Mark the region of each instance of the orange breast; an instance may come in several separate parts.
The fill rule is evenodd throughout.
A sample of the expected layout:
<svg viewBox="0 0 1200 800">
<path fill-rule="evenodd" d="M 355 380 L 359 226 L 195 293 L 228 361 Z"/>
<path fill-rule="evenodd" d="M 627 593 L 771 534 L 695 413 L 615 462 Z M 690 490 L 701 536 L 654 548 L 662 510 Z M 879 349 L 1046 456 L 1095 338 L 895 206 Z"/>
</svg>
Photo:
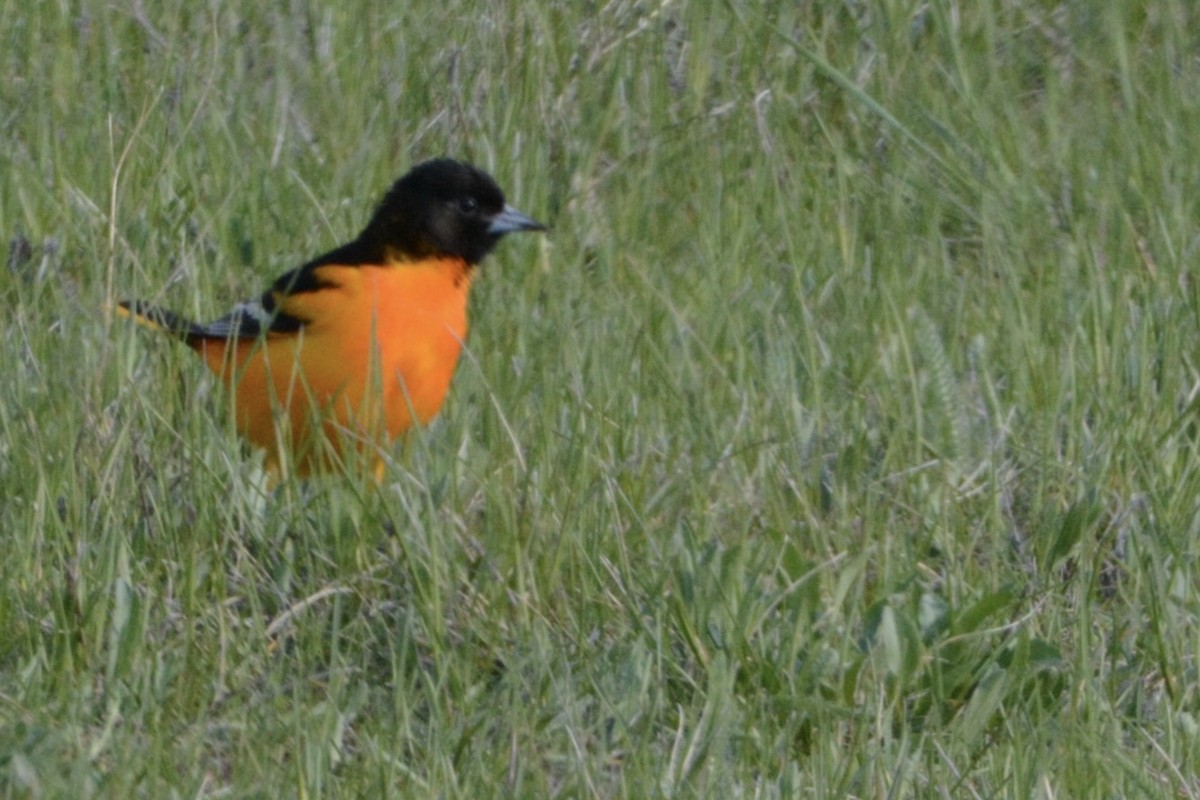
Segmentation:
<svg viewBox="0 0 1200 800">
<path fill-rule="evenodd" d="M 270 468 L 283 467 L 302 475 L 330 467 L 349 446 L 371 454 L 417 423 L 425 424 L 436 416 L 446 396 L 467 331 L 466 307 L 471 269 L 462 261 L 449 259 L 430 262 L 400 263 L 380 267 L 327 265 L 315 270 L 322 289 L 283 297 L 282 310 L 306 323 L 297 334 L 271 334 L 262 340 L 238 340 L 229 348 L 217 341 L 197 342 L 196 349 L 229 387 L 238 430 L 251 442 L 266 449 Z"/>
</svg>

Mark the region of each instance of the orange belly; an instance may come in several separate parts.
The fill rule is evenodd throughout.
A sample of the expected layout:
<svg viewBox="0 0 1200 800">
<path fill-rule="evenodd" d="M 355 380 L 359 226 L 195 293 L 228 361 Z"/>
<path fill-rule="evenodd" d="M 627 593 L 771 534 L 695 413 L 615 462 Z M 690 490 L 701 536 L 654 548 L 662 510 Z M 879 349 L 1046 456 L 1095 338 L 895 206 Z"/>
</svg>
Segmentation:
<svg viewBox="0 0 1200 800">
<path fill-rule="evenodd" d="M 286 296 L 281 303 L 283 311 L 306 322 L 299 332 L 236 341 L 200 340 L 192 345 L 229 387 L 237 429 L 248 440 L 268 451 L 268 469 L 304 475 L 333 468 L 351 447 L 380 463 L 381 450 L 416 423 L 428 423 L 440 410 L 455 370 L 467 329 L 466 306 L 471 274 L 465 262 L 449 259 L 435 262 L 401 263 L 381 267 L 328 265 L 315 270 L 321 289 Z"/>
</svg>

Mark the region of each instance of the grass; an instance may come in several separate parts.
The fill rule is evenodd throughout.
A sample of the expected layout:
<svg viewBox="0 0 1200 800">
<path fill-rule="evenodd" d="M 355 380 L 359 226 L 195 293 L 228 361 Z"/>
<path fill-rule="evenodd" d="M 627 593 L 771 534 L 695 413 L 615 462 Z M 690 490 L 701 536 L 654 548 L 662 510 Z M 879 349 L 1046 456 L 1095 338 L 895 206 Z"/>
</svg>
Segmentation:
<svg viewBox="0 0 1200 800">
<path fill-rule="evenodd" d="M 314 5 L 0 3 L 0 229 L 10 254 L 0 277 L 0 542 L 0 788 L 15 797 L 1194 797 L 1200 794 L 1198 509 L 1196 249 L 1200 19 L 1184 0 L 1097 5 L 1033 2 L 784 4 L 446 2 L 425 8 L 371 2 L 338 10 Z M 473 335 L 442 418 L 412 438 L 377 493 L 347 475 L 263 491 L 257 459 L 234 436 L 219 389 L 187 351 L 115 321 L 106 310 L 119 297 L 146 297 L 199 317 L 213 317 L 284 270 L 354 234 L 384 187 L 414 162 L 448 152 L 492 170 L 517 206 L 553 224 L 550 236 L 507 241 L 483 270 L 472 300 Z"/>
</svg>

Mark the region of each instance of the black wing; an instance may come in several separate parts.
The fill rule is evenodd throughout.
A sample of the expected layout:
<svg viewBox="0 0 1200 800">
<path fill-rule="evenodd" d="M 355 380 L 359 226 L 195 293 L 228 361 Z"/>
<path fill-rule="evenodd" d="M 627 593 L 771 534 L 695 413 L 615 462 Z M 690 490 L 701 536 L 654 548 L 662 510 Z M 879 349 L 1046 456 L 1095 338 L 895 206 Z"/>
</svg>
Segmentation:
<svg viewBox="0 0 1200 800">
<path fill-rule="evenodd" d="M 361 237 L 353 242 L 336 249 L 280 276 L 267 291 L 255 299 L 237 304 L 228 314 L 207 324 L 190 326 L 188 335 L 201 338 L 230 339 L 256 338 L 267 333 L 293 333 L 303 328 L 307 321 L 284 311 L 282 306 L 286 297 L 319 290 L 328 285 L 321 282 L 316 272 L 319 267 L 332 264 L 354 266 L 383 262 L 381 248 L 364 242 Z"/>
</svg>

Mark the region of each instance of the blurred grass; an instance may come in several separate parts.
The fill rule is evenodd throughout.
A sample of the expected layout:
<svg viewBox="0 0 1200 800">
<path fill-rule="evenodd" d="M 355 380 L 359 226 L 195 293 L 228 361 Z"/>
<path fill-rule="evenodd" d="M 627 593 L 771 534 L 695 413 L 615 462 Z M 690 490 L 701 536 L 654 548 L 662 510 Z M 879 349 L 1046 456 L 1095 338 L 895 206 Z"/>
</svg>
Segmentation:
<svg viewBox="0 0 1200 800">
<path fill-rule="evenodd" d="M 0 232 L 3 236 L 0 422 L 0 780 L 10 796 L 894 796 L 1197 796 L 1197 524 L 1195 236 L 1200 23 L 1189 3 L 861 3 L 786 5 L 611 2 L 589 6 L 449 2 L 429 7 L 142 3 L 0 5 Z M 472 337 L 443 418 L 415 437 L 378 494 L 339 477 L 264 494 L 254 458 L 233 437 L 220 393 L 189 354 L 112 320 L 104 308 L 120 296 L 149 297 L 197 317 L 214 316 L 282 271 L 354 234 L 385 187 L 415 161 L 447 152 L 492 170 L 517 206 L 554 224 L 550 237 L 506 242 L 476 283 Z"/>
</svg>

